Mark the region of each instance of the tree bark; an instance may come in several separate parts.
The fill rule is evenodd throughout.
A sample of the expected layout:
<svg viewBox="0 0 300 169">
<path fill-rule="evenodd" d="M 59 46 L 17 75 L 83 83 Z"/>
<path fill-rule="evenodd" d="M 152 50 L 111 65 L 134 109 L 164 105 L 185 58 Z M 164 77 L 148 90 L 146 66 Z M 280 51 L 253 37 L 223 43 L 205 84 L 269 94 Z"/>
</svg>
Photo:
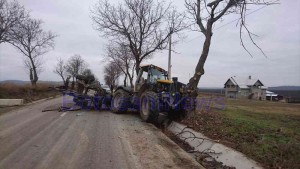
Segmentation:
<svg viewBox="0 0 300 169">
<path fill-rule="evenodd" d="M 63 84 L 67 83 L 66 82 L 64 77 L 62 76 L 64 75 L 61 75 L 62 81 L 63 79 Z"/>
<path fill-rule="evenodd" d="M 75 86 L 75 80 L 73 75 L 72 78 L 71 89 L 74 90 Z"/>
<path fill-rule="evenodd" d="M 33 88 L 36 88 L 36 84 L 38 80 L 37 71 L 36 72 L 36 67 L 33 60 L 31 56 L 31 54 L 28 55 L 30 56 L 28 56 L 32 65 L 33 75 L 33 79 L 31 79 L 31 83 Z"/>
<path fill-rule="evenodd" d="M 127 74 L 125 73 L 124 84 L 125 88 L 127 85 Z"/>
<path fill-rule="evenodd" d="M 187 87 L 188 92 L 191 92 L 191 94 L 196 96 L 197 94 L 197 87 L 201 77 L 204 73 L 204 65 L 208 55 L 211 42 L 212 32 L 212 25 L 213 23 L 210 19 L 207 23 L 207 27 L 205 37 L 205 39 L 202 52 L 196 67 L 194 76 L 190 79 L 188 84 Z"/>
<path fill-rule="evenodd" d="M 136 71 L 136 75 L 138 75 L 140 67 L 140 61 L 138 60 L 136 60 L 136 65 L 135 69 Z"/>
<path fill-rule="evenodd" d="M 129 79 L 131 88 L 134 88 L 133 79 L 134 78 L 129 76 Z"/>
</svg>

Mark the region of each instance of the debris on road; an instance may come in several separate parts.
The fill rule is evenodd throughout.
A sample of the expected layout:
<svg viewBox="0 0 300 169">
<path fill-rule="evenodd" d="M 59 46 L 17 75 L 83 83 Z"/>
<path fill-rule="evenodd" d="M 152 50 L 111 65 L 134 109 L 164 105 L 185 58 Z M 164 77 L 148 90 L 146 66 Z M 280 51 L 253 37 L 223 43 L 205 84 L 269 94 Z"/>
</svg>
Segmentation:
<svg viewBox="0 0 300 169">
<path fill-rule="evenodd" d="M 42 112 L 53 111 L 63 112 L 66 111 L 74 111 L 81 110 L 81 108 L 80 107 L 76 107 L 72 106 L 73 107 L 67 107 L 61 106 L 57 108 L 47 109 L 42 110 Z"/>
</svg>

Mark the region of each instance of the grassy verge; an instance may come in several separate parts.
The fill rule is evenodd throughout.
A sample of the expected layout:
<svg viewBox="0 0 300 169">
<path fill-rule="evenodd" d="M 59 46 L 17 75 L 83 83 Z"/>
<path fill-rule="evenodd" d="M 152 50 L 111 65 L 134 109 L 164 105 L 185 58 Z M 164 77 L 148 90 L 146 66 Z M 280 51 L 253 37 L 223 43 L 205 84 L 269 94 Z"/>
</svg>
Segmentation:
<svg viewBox="0 0 300 169">
<path fill-rule="evenodd" d="M 184 120 L 183 123 L 197 130 L 214 139 L 219 140 L 224 144 L 240 151 L 257 161 L 267 168 L 300 168 L 300 105 L 276 102 L 241 100 L 235 100 L 227 99 L 225 109 L 221 110 L 215 109 L 213 104 L 210 109 L 204 109 L 196 113 L 196 115 L 189 119 Z"/>
<path fill-rule="evenodd" d="M 55 96 L 59 94 L 59 92 L 47 89 L 52 85 L 48 84 L 37 84 L 37 88 L 33 89 L 30 84 L 23 85 L 19 85 L 7 83 L 5 84 L 0 84 L 0 99 L 24 99 L 24 102 L 27 103 L 45 98 L 51 97 Z"/>
</svg>

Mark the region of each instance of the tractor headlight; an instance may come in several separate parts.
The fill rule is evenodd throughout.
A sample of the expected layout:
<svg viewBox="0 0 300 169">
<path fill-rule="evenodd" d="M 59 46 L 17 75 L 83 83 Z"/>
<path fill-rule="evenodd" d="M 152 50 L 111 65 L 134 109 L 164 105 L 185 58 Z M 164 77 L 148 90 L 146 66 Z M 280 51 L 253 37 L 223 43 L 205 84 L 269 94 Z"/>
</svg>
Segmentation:
<svg viewBox="0 0 300 169">
<path fill-rule="evenodd" d="M 171 96 L 174 97 L 175 95 L 175 93 L 172 93 Z"/>
</svg>

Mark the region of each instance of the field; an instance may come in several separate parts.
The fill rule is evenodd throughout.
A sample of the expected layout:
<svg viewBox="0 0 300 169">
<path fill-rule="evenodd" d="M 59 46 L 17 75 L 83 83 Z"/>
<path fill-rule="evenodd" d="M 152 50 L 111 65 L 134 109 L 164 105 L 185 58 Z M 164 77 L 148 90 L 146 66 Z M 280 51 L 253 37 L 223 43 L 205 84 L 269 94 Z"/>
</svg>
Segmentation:
<svg viewBox="0 0 300 169">
<path fill-rule="evenodd" d="M 41 99 L 50 97 L 55 96 L 59 94 L 58 92 L 49 90 L 48 87 L 54 86 L 53 85 L 45 83 L 38 83 L 36 88 L 34 89 L 33 90 L 30 84 L 19 84 L 5 83 L 1 83 L 0 86 L 0 99 L 24 99 L 25 104 L 26 103 Z"/>
<path fill-rule="evenodd" d="M 213 139 L 218 140 L 222 143 L 235 149 L 242 152 L 253 159 L 261 163 L 266 168 L 300 168 L 300 104 L 291 104 L 279 102 L 260 101 L 248 100 L 239 100 L 222 98 L 225 104 L 225 108 L 221 110 L 219 105 L 211 101 L 211 107 L 204 107 L 196 113 L 196 115 L 183 121 L 183 123 L 204 134 Z"/>
</svg>

